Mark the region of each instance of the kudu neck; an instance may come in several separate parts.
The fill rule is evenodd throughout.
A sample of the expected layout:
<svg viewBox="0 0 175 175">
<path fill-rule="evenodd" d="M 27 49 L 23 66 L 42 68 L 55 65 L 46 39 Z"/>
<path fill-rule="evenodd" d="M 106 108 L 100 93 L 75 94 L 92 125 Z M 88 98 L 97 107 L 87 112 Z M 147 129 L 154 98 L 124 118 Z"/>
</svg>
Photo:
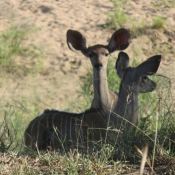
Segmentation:
<svg viewBox="0 0 175 175">
<path fill-rule="evenodd" d="M 116 118 L 113 120 L 117 120 L 114 122 L 118 124 L 117 125 L 116 127 L 120 127 L 121 123 L 123 123 L 124 129 L 128 129 L 133 128 L 133 125 L 129 123 L 133 123 L 135 125 L 137 124 L 138 112 L 138 87 L 134 88 L 132 86 L 126 85 L 125 86 L 124 82 L 121 82 L 118 97 L 118 102 L 116 107 L 114 111 L 116 114 L 120 116 L 120 117 L 114 117 Z M 127 122 L 122 119 L 123 118 L 129 121 Z M 122 118 L 121 119 L 119 118 L 122 117 Z M 120 121 L 122 122 L 119 122 Z M 126 127 L 128 128 L 125 128 Z"/>
<path fill-rule="evenodd" d="M 108 111 L 106 110 L 110 109 L 110 98 L 108 86 L 107 77 L 107 72 L 106 68 L 103 68 L 103 69 L 99 71 L 99 70 L 94 69 L 93 72 L 94 76 L 93 74 L 94 88 L 94 98 L 96 101 L 94 102 L 96 105 L 97 106 L 104 111 Z"/>
</svg>

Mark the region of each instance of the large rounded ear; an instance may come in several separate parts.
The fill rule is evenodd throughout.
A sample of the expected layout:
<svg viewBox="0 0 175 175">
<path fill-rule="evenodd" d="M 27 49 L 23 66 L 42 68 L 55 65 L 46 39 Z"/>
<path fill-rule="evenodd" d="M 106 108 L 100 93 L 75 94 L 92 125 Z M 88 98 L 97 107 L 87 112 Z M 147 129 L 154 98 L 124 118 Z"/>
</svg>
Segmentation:
<svg viewBox="0 0 175 175">
<path fill-rule="evenodd" d="M 156 55 L 152 57 L 142 63 L 137 67 L 136 68 L 136 75 L 140 77 L 141 76 L 147 76 L 155 74 L 157 71 L 161 61 L 161 55 Z"/>
<path fill-rule="evenodd" d="M 117 50 L 122 50 L 126 49 L 129 45 L 130 41 L 130 35 L 129 30 L 122 28 L 120 29 L 115 32 L 114 33 L 111 38 L 109 43 L 107 47 L 110 53 L 111 53 Z"/>
<path fill-rule="evenodd" d="M 117 59 L 115 67 L 117 72 L 117 75 L 122 79 L 124 72 L 125 69 L 128 68 L 129 64 L 129 56 L 124 52 L 120 52 L 118 55 L 118 59 Z"/>
<path fill-rule="evenodd" d="M 74 30 L 70 30 L 70 28 L 67 32 L 67 44 L 70 50 L 77 51 L 85 52 L 83 51 L 87 50 L 87 46 L 86 39 L 80 32 Z"/>
</svg>

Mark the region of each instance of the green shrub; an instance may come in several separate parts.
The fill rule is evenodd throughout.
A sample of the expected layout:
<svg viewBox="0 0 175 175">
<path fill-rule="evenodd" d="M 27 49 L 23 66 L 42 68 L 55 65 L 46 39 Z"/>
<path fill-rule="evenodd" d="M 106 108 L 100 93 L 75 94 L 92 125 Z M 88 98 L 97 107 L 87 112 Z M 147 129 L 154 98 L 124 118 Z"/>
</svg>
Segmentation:
<svg viewBox="0 0 175 175">
<path fill-rule="evenodd" d="M 164 28 L 164 26 L 166 19 L 162 17 L 156 16 L 153 18 L 153 28 L 156 29 Z"/>
<path fill-rule="evenodd" d="M 118 1 L 114 0 L 110 0 L 111 4 L 112 3 L 114 7 L 114 12 L 110 14 L 108 14 L 108 17 L 106 27 L 108 27 L 116 30 L 117 29 L 121 28 L 127 21 L 127 17 L 125 13 L 122 8 L 123 6 L 128 0 L 124 0 Z"/>
</svg>

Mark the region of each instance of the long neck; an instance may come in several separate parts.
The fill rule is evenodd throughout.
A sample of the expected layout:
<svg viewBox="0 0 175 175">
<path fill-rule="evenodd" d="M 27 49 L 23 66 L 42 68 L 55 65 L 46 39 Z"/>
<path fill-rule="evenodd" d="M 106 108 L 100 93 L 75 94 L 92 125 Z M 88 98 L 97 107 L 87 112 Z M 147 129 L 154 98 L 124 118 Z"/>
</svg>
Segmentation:
<svg viewBox="0 0 175 175">
<path fill-rule="evenodd" d="M 132 87 L 127 86 L 122 83 L 121 83 L 119 92 L 118 101 L 116 108 L 114 110 L 116 114 L 120 116 L 120 117 L 119 117 L 113 116 L 114 123 L 116 124 L 115 127 L 120 127 L 120 125 L 124 126 L 124 130 L 125 129 L 129 130 L 128 129 L 132 130 L 134 127 L 135 126 L 132 126 L 137 124 L 138 112 L 138 89 L 133 90 Z M 124 118 L 124 120 L 119 118 L 121 117 Z M 125 127 L 128 126 L 127 128 Z M 131 123 L 133 124 L 130 124 Z"/>
<path fill-rule="evenodd" d="M 98 71 L 94 69 L 93 73 L 94 85 L 94 96 L 93 107 L 101 109 L 105 111 L 109 110 L 110 108 L 111 103 L 110 105 L 110 103 L 111 99 L 110 101 L 110 96 L 108 87 L 107 76 L 106 69 L 104 68 L 103 70 L 99 71 Z"/>
</svg>

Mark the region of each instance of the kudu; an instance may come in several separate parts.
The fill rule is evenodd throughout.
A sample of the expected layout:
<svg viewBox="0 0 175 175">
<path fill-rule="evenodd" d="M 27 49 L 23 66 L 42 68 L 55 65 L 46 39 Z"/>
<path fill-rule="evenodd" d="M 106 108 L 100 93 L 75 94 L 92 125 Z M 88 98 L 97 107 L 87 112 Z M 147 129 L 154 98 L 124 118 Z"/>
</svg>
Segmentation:
<svg viewBox="0 0 175 175">
<path fill-rule="evenodd" d="M 137 123 L 138 113 L 138 92 L 142 92 L 144 93 L 153 91 L 156 87 L 155 83 L 146 76 L 155 74 L 159 66 L 161 60 L 161 56 L 157 55 L 150 58 L 135 68 L 128 67 L 129 65 L 129 58 L 127 54 L 123 52 L 120 52 L 116 64 L 117 73 L 121 80 L 119 92 L 119 99 L 113 113 L 109 116 L 109 112 L 95 109 L 90 109 L 84 112 L 80 113 L 70 113 L 61 111 L 53 110 L 47 110 L 42 114 L 31 121 L 27 128 L 25 132 L 25 145 L 34 149 L 38 148 L 39 149 L 46 149 L 50 145 L 54 149 L 58 149 L 62 150 L 64 148 L 72 149 L 75 148 L 87 149 L 88 145 L 93 141 L 97 143 L 102 140 L 102 144 L 106 138 L 113 142 L 116 138 L 116 132 L 109 132 L 109 127 L 112 129 L 123 129 L 123 133 L 127 130 L 133 131 L 134 127 Z M 122 116 L 124 119 L 123 121 Z"/>
<path fill-rule="evenodd" d="M 114 52 L 118 50 L 123 50 L 127 48 L 129 44 L 130 40 L 130 34 L 128 30 L 123 28 L 121 28 L 113 33 L 109 42 L 107 46 L 99 44 L 89 47 L 88 47 L 85 36 L 83 36 L 80 32 L 73 30 L 68 30 L 67 33 L 67 43 L 69 48 L 74 51 L 81 51 L 82 54 L 90 59 L 93 69 L 93 79 L 94 97 L 90 108 L 94 108 L 104 110 L 102 111 L 112 110 L 116 105 L 118 98 L 116 94 L 108 89 L 107 74 L 107 66 L 109 55 Z"/>
</svg>

